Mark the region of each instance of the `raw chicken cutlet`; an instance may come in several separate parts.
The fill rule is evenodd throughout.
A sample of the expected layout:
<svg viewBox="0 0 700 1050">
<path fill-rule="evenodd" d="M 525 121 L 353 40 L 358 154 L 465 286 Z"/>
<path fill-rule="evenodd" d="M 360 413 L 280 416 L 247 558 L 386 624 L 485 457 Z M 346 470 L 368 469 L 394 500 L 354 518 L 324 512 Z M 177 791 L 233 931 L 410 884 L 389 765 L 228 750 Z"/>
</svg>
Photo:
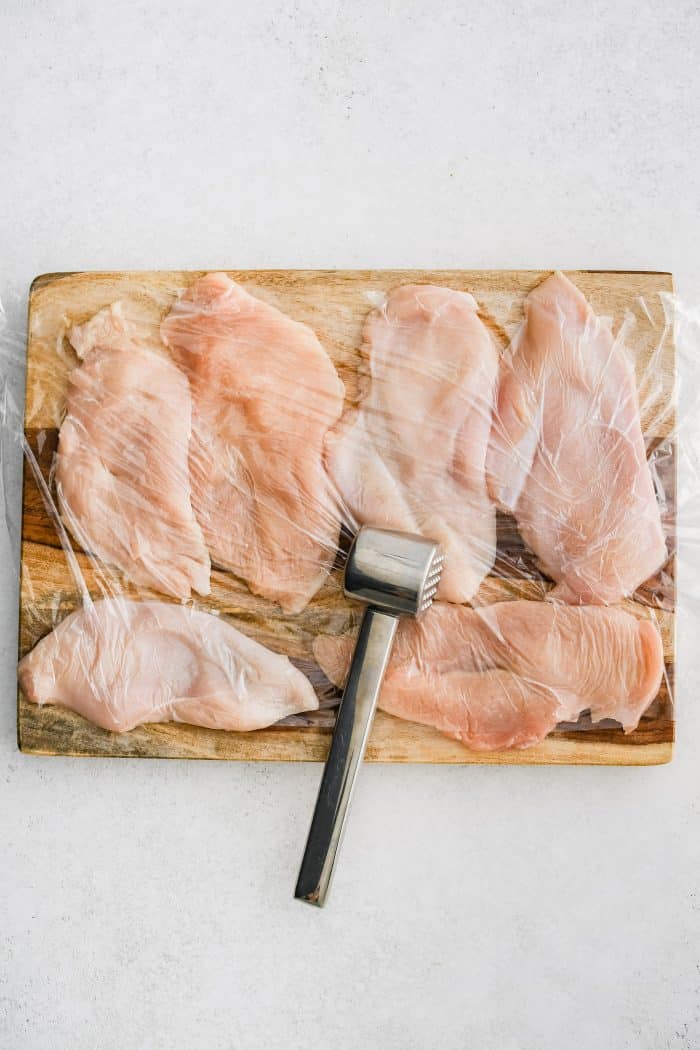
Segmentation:
<svg viewBox="0 0 700 1050">
<path fill-rule="evenodd" d="M 36 704 L 62 704 L 104 729 L 122 733 L 144 723 L 173 721 L 224 730 L 248 731 L 268 726 L 291 714 L 316 709 L 319 704 L 309 680 L 284 656 L 272 652 L 215 616 L 173 604 L 153 602 L 140 603 L 120 598 L 100 600 L 68 616 L 19 663 L 19 683 L 26 698 Z"/>
<path fill-rule="evenodd" d="M 580 291 L 562 273 L 556 273 L 532 291 L 525 302 L 525 320 L 503 365 L 487 464 L 490 493 L 500 506 L 515 515 L 523 539 L 535 553 L 544 572 L 558 582 L 553 595 L 571 603 L 613 604 L 632 592 L 662 566 L 667 556 L 663 530 L 642 436 L 634 370 L 623 346 L 614 337 L 608 322 L 597 317 Z"/>
<path fill-rule="evenodd" d="M 623 610 L 594 607 L 575 607 L 553 602 L 512 601 L 499 603 L 477 610 L 438 603 L 419 621 L 402 621 L 379 699 L 380 708 L 401 718 L 432 726 L 477 751 L 526 747 L 541 741 L 560 721 L 574 721 L 589 708 L 593 722 L 612 717 L 630 732 L 658 692 L 663 670 L 663 653 L 660 633 L 650 620 L 639 620 Z M 314 643 L 314 655 L 325 674 L 338 686 L 344 682 L 355 641 L 355 632 L 340 636 L 318 636 Z"/>
<path fill-rule="evenodd" d="M 213 561 L 244 579 L 254 593 L 278 602 L 286 613 L 301 611 L 324 582 L 335 556 L 341 523 L 322 460 L 323 438 L 341 414 L 344 388 L 331 361 L 310 328 L 292 320 L 219 273 L 204 276 L 177 300 L 161 327 L 162 337 L 189 378 L 194 402 L 193 429 L 190 459 L 194 508 Z"/>
<path fill-rule="evenodd" d="M 188 461 L 191 420 L 191 396 L 186 378 L 170 360 L 140 346 L 138 334 L 125 319 L 119 302 L 98 312 L 88 323 L 70 328 L 69 339 L 83 362 L 69 374 L 65 419 L 60 430 L 56 468 L 56 484 L 61 517 L 79 544 L 105 564 L 116 567 L 136 584 L 151 587 L 178 598 L 187 599 L 192 591 L 209 594 L 210 561 L 201 530 L 192 510 Z"/>
<path fill-rule="evenodd" d="M 477 304 L 470 294 L 434 286 L 407 285 L 392 291 L 383 307 L 370 313 L 365 324 L 364 345 L 369 370 L 359 407 L 351 409 L 327 439 L 327 463 L 345 504 L 347 523 L 352 530 L 363 524 L 393 528 L 439 541 L 446 558 L 438 597 L 460 603 L 469 600 L 493 564 L 495 552 L 495 509 L 488 497 L 484 472 L 499 358 L 493 340 L 479 318 Z"/>
</svg>

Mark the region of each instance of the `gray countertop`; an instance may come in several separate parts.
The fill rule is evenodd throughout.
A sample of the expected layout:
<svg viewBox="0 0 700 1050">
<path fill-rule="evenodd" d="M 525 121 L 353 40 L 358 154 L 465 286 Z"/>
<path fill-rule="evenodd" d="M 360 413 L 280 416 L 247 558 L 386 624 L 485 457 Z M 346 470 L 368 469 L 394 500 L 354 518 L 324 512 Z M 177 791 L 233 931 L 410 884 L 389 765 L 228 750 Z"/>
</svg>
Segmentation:
<svg viewBox="0 0 700 1050">
<path fill-rule="evenodd" d="M 698 602 L 682 601 L 679 627 L 678 742 L 674 763 L 662 768 L 366 768 L 362 777 L 331 903 L 323 914 L 291 900 L 321 767 L 45 759 L 18 754 L 15 743 L 16 534 L 2 557 L 0 663 L 0 1043 L 9 1050 L 125 1050 L 262 1048 L 550 1050 L 677 1050 L 700 1046 L 700 736 Z M 380 2 L 196 3 L 8 0 L 0 12 L 0 294 L 12 329 L 20 333 L 28 283 L 37 272 L 88 268 L 407 266 L 673 269 L 681 295 L 699 304 L 700 14 L 697 5 L 642 2 L 549 4 Z M 4 470 L 10 516 L 17 517 L 17 450 L 6 444 Z"/>
</svg>

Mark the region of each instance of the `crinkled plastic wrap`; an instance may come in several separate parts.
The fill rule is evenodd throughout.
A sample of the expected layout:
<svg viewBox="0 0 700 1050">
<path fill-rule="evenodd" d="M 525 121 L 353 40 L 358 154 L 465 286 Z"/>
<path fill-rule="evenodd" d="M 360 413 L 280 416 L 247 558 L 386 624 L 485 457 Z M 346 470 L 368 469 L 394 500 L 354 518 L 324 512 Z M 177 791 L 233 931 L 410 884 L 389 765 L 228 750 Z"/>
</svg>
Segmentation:
<svg viewBox="0 0 700 1050">
<path fill-rule="evenodd" d="M 53 274 L 35 281 L 31 293 L 27 345 L 21 327 L 4 323 L 3 470 L 21 445 L 26 459 L 21 532 L 20 715 L 41 722 L 45 745 L 86 723 L 119 735 L 152 723 L 182 723 L 225 732 L 254 732 L 277 723 L 303 730 L 332 725 L 362 609 L 342 596 L 342 570 L 351 535 L 364 524 L 424 535 L 439 542 L 446 561 L 436 602 L 419 621 L 402 621 L 379 702 L 398 737 L 411 722 L 479 751 L 534 747 L 549 736 L 641 745 L 672 740 L 676 526 L 680 498 L 693 502 L 693 484 L 675 486 L 678 447 L 694 477 L 699 316 L 673 298 L 669 275 L 580 273 L 270 273 Z M 16 540 L 17 500 L 8 492 L 4 503 L 9 536 Z M 684 413 L 676 405 L 676 361 L 687 377 Z M 17 390 L 26 359 L 26 407 L 22 413 Z"/>
</svg>

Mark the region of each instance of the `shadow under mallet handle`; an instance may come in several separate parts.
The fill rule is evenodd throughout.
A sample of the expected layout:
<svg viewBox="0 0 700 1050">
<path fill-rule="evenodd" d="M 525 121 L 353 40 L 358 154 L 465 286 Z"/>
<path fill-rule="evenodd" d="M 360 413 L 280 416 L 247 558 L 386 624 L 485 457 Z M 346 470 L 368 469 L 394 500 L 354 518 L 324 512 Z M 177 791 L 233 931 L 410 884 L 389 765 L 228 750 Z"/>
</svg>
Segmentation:
<svg viewBox="0 0 700 1050">
<path fill-rule="evenodd" d="M 336 721 L 330 750 L 324 771 L 295 891 L 295 897 L 320 907 L 324 904 L 330 886 L 335 860 L 341 841 L 357 774 L 363 760 L 370 729 L 398 622 L 398 617 L 368 607 L 365 612 Z"/>
</svg>

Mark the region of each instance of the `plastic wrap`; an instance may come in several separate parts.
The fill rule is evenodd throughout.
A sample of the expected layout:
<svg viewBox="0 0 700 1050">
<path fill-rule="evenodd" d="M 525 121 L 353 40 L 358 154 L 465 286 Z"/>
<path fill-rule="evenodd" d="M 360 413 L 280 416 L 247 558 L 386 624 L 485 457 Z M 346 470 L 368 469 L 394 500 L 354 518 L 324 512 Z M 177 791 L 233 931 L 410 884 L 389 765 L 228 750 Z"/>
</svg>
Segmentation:
<svg viewBox="0 0 700 1050">
<path fill-rule="evenodd" d="M 221 731 L 253 731 L 277 723 L 311 731 L 331 725 L 362 609 L 342 596 L 342 568 L 350 536 L 363 523 L 424 535 L 441 543 L 446 565 L 435 605 L 419 622 L 402 622 L 380 701 L 397 736 L 405 722 L 428 726 L 476 751 L 534 747 L 548 736 L 643 744 L 672 741 L 677 446 L 694 456 L 694 378 L 689 376 L 690 403 L 678 422 L 674 352 L 693 369 L 698 319 L 674 299 L 666 274 L 344 273 L 53 274 L 34 283 L 30 301 L 25 414 L 12 394 L 25 360 L 24 333 L 6 322 L 0 336 L 5 364 L 4 449 L 21 444 L 26 459 L 22 534 L 20 715 L 45 722 L 46 741 L 89 720 L 107 733 L 124 733 L 143 723 L 181 722 Z M 17 510 L 5 499 L 8 522 Z"/>
</svg>

